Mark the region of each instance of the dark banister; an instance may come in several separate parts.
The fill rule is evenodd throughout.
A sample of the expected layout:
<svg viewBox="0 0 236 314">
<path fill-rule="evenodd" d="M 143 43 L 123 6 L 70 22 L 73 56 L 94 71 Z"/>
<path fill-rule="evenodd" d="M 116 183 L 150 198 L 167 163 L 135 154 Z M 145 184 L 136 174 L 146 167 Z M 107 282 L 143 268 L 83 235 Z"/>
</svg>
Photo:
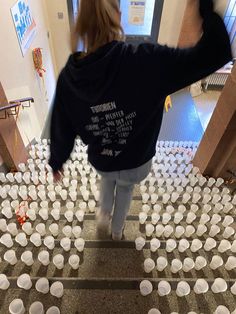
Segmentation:
<svg viewBox="0 0 236 314">
<path fill-rule="evenodd" d="M 34 99 L 31 97 L 27 97 L 29 98 L 25 98 L 14 100 L 9 102 L 9 104 L 19 103 L 28 102 L 26 101 L 34 102 Z"/>
<path fill-rule="evenodd" d="M 31 97 L 27 97 L 29 98 L 24 98 L 11 101 L 10 101 L 8 105 L 0 107 L 0 112 L 4 111 L 4 116 L 2 117 L 0 117 L 0 119 L 5 119 L 8 117 L 6 116 L 14 115 L 18 115 L 21 104 L 23 108 L 28 107 L 30 107 L 30 104 L 33 103 L 34 103 L 34 99 Z M 10 113 L 6 111 L 10 109 L 15 109 L 15 111 Z M 26 102 L 28 102 L 28 105 L 23 104 Z"/>
</svg>

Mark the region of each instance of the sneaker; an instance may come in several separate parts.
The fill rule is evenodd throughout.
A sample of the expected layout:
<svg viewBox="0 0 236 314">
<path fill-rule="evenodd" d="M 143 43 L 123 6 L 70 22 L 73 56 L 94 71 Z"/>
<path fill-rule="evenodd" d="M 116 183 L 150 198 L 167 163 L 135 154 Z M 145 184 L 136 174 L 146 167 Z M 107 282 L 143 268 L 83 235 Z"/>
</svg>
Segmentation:
<svg viewBox="0 0 236 314">
<path fill-rule="evenodd" d="M 106 232 L 108 230 L 111 218 L 110 215 L 104 213 L 100 210 L 98 210 L 96 214 L 97 228 L 100 231 Z"/>
<path fill-rule="evenodd" d="M 122 232 L 118 233 L 116 233 L 112 232 L 112 239 L 115 241 L 121 241 L 123 236 L 123 229 Z"/>
</svg>

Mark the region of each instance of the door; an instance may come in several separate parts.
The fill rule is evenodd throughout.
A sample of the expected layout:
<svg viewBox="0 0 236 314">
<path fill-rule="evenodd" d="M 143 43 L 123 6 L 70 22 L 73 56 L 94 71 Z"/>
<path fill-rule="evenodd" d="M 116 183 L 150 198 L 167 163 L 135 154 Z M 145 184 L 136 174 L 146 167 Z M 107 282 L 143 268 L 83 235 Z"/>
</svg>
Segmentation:
<svg viewBox="0 0 236 314">
<path fill-rule="evenodd" d="M 119 0 L 120 4 L 121 16 L 121 20 L 122 24 L 126 37 L 126 41 L 133 44 L 138 44 L 142 42 L 147 42 L 156 43 L 158 38 L 160 25 L 163 6 L 164 0 L 138 0 L 134 1 L 130 0 Z M 71 27 L 73 27 L 79 10 L 79 0 L 67 0 Z"/>
<path fill-rule="evenodd" d="M 142 42 L 146 42 L 157 43 L 163 7 L 164 0 L 139 0 L 135 1 L 129 0 L 120 0 L 120 8 L 122 16 L 122 24 L 126 37 L 126 41 L 130 43 L 137 44 Z"/>
</svg>

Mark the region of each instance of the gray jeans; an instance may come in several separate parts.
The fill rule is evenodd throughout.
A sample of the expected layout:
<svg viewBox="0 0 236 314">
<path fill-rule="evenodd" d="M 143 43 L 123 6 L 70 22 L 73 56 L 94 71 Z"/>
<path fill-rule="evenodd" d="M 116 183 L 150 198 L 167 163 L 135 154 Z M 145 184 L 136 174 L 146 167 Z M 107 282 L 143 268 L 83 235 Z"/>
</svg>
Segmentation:
<svg viewBox="0 0 236 314">
<path fill-rule="evenodd" d="M 112 232 L 117 234 L 122 232 L 129 209 L 131 204 L 134 185 L 139 183 L 146 178 L 149 173 L 151 168 L 152 160 L 141 166 L 137 168 L 126 170 L 110 172 L 105 172 L 97 171 L 101 176 L 100 198 L 100 202 L 101 210 L 103 214 L 111 216 L 113 210 L 112 223 Z"/>
</svg>

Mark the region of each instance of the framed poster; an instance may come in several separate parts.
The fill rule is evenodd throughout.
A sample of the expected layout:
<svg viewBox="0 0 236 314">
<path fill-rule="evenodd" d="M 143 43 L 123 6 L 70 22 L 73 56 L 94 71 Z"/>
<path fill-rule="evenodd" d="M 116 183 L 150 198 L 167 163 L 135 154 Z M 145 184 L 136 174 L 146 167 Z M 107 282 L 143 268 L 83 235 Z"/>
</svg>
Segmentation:
<svg viewBox="0 0 236 314">
<path fill-rule="evenodd" d="M 16 4 L 11 8 L 11 12 L 13 20 L 19 43 L 22 53 L 23 57 L 25 55 L 31 44 L 36 34 L 36 24 L 32 16 L 28 2 L 28 0 L 18 0 Z"/>
<path fill-rule="evenodd" d="M 132 25 L 144 25 L 145 13 L 146 4 L 146 0 L 137 0 L 135 1 L 130 1 L 129 10 L 129 24 Z"/>
</svg>

